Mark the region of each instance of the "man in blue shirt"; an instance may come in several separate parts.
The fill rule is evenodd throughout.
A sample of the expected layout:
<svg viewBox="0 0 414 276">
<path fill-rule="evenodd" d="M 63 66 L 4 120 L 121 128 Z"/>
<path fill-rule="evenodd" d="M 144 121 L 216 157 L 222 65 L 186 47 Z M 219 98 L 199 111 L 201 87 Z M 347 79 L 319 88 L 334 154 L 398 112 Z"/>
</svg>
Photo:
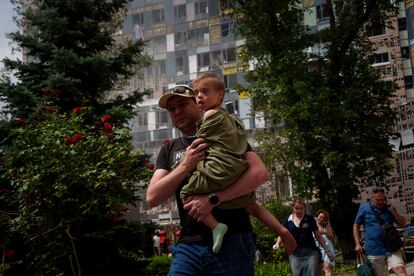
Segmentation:
<svg viewBox="0 0 414 276">
<path fill-rule="evenodd" d="M 363 225 L 365 230 L 365 242 L 364 247 L 365 253 L 372 264 L 376 274 L 376 276 L 384 276 L 384 270 L 385 260 L 387 260 L 388 268 L 389 271 L 393 270 L 396 275 L 407 276 L 401 251 L 390 252 L 381 236 L 381 227 L 376 215 L 376 211 L 386 224 L 392 224 L 394 222 L 401 227 L 405 225 L 405 220 L 392 205 L 390 201 L 386 201 L 384 189 L 380 188 L 375 188 L 372 190 L 371 201 L 360 206 L 353 227 L 353 234 L 356 245 L 354 249 L 358 252 L 362 252 L 362 247 L 360 242 L 359 233 L 360 226 Z"/>
</svg>

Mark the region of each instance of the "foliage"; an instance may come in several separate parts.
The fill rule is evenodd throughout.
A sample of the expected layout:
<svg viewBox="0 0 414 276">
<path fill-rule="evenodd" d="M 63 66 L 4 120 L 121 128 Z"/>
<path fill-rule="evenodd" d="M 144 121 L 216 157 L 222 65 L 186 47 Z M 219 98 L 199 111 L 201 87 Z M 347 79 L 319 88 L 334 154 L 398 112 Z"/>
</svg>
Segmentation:
<svg viewBox="0 0 414 276">
<path fill-rule="evenodd" d="M 14 0 L 18 16 L 16 20 L 21 30 L 8 35 L 17 47 L 24 50 L 24 60 L 12 60 L 8 58 L 4 59 L 4 64 L 7 69 L 14 72 L 19 81 L 13 84 L 9 79 L 4 79 L 0 86 L 0 94 L 3 100 L 7 102 L 5 109 L 13 117 L 27 117 L 40 109 L 45 100 L 59 107 L 64 113 L 75 107 L 85 105 L 93 107 L 99 116 L 110 111 L 114 118 L 123 122 L 132 115 L 133 105 L 142 98 L 142 93 L 133 90 L 127 97 L 121 96 L 108 97 L 110 90 L 116 90 L 119 82 L 129 78 L 144 66 L 148 65 L 148 58 L 142 54 L 143 48 L 143 40 L 116 40 L 115 31 L 119 30 L 121 22 L 119 16 L 125 9 L 125 5 L 131 0 L 74 0 L 69 2 L 64 0 L 36 0 L 27 5 L 26 1 Z"/>
<path fill-rule="evenodd" d="M 167 275 L 170 268 L 173 259 L 165 255 L 162 256 L 154 256 L 149 264 L 145 269 L 145 275 L 152 276 L 158 276 Z"/>
<path fill-rule="evenodd" d="M 271 262 L 257 263 L 255 266 L 255 271 L 254 275 L 257 276 L 266 276 L 270 275 L 281 276 L 285 276 L 292 275 L 290 270 L 289 263 L 285 261 L 283 262 Z"/>
<path fill-rule="evenodd" d="M 253 217 L 252 222 L 253 226 L 256 237 L 256 248 L 261 252 L 263 261 L 282 261 L 286 260 L 286 255 L 283 249 L 276 251 L 271 248 L 275 243 L 278 236 L 275 232 L 264 224 L 259 220 Z M 272 213 L 279 221 L 282 225 L 284 223 L 291 211 L 291 208 L 285 204 L 287 201 L 281 201 L 273 199 L 266 202 L 264 207 Z"/>
<path fill-rule="evenodd" d="M 16 21 L 20 30 L 9 35 L 14 45 L 22 51 L 23 60 L 4 59 L 4 66 L 16 76 L 16 82 L 4 77 L 0 82 L 0 99 L 5 102 L 0 121 L 0 191 L 0 248 L 3 256 L 0 271 L 1 275 L 81 275 L 111 275 L 137 273 L 137 252 L 145 247 L 145 231 L 139 223 L 129 222 L 123 219 L 127 204 L 135 204 L 137 188 L 146 184 L 151 172 L 147 164 L 148 155 L 131 149 L 129 132 L 123 127 L 133 114 L 133 108 L 146 92 L 133 91 L 120 97 L 115 93 L 129 78 L 148 64 L 148 58 L 142 54 L 144 41 L 134 41 L 114 35 L 120 28 L 125 7 L 129 0 L 72 0 L 37 0 L 31 1 L 13 0 L 17 13 Z"/>
<path fill-rule="evenodd" d="M 8 208 L 3 210 L 2 222 L 9 235 L 2 249 L 15 251 L 9 263 L 21 260 L 27 273 L 57 274 L 61 272 L 80 274 L 81 270 L 90 275 L 92 271 L 108 271 L 120 264 L 133 261 L 128 259 L 128 252 L 144 246 L 144 233 L 140 224 L 124 222 L 123 216 L 127 210 L 126 204 L 135 204 L 138 184 L 144 185 L 148 180 L 152 172 L 147 165 L 148 156 L 140 151 L 131 151 L 130 138 L 127 131 L 113 127 L 109 115 L 99 118 L 95 126 L 85 125 L 85 120 L 94 114 L 93 109 L 75 109 L 73 113 L 60 114 L 49 107 L 28 122 L 20 122 L 21 126 L 12 130 L 13 144 L 9 147 L 3 149 L 1 163 L 7 170 L 6 178 L 10 180 L 9 185 L 5 187 L 0 200 L 7 203 Z"/>
<path fill-rule="evenodd" d="M 289 264 L 286 260 L 282 262 L 269 262 L 257 263 L 255 266 L 255 276 L 260 276 L 277 275 L 284 276 L 291 275 Z M 333 275 L 355 275 L 355 264 L 349 264 L 342 262 L 336 262 L 336 265 L 333 267 L 332 272 Z"/>
<path fill-rule="evenodd" d="M 334 275 L 354 275 L 356 268 L 356 264 L 354 263 L 348 263 L 341 261 L 335 261 L 335 265 L 332 270 Z"/>
<path fill-rule="evenodd" d="M 302 23 L 310 11 L 302 6 L 302 1 L 287 0 L 272 2 L 261 0 L 249 1 L 232 1 L 237 30 L 246 41 L 241 57 L 246 61 L 253 61 L 255 65 L 254 71 L 248 73 L 249 81 L 248 89 L 251 91 L 256 110 L 263 111 L 268 119 L 276 126 L 280 137 L 280 151 L 271 151 L 272 147 L 261 150 L 262 152 L 281 152 L 276 157 L 292 179 L 296 193 L 307 198 L 317 197 L 322 208 L 336 211 L 332 218 L 332 223 L 340 237 L 341 242 L 352 244 L 352 220 L 355 210 L 351 202 L 358 194 L 358 184 L 380 184 L 389 171 L 392 151 L 388 138 L 392 137 L 395 112 L 392 107 L 393 93 L 396 87 L 394 83 L 381 81 L 378 74 L 372 66 L 368 57 L 374 50 L 368 38 L 365 27 L 368 23 L 377 28 L 390 23 L 389 18 L 398 12 L 394 1 L 359 0 L 347 1 L 327 1 L 329 26 L 320 30 L 310 29 Z M 313 46 L 318 46 L 321 50 L 317 53 L 309 53 L 308 49 Z M 350 251 L 349 247 L 343 250 L 344 254 Z M 331 196 L 337 194 L 342 196 Z"/>
</svg>

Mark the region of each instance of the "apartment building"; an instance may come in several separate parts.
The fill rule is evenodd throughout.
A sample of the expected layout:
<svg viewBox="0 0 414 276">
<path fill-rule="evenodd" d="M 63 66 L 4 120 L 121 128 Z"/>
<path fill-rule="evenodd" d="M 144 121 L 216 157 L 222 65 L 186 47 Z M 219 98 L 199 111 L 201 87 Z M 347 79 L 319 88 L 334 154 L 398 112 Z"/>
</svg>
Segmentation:
<svg viewBox="0 0 414 276">
<path fill-rule="evenodd" d="M 238 49 L 243 43 L 243 39 L 234 35 L 234 22 L 226 13 L 227 9 L 226 1 L 212 0 L 134 0 L 128 4 L 128 13 L 124 22 L 121 36 L 132 39 L 144 39 L 147 43 L 144 51 L 153 59 L 152 65 L 145 69 L 142 76 L 132 79 L 129 83 L 128 90 L 150 88 L 153 92 L 137 108 L 137 116 L 131 121 L 131 125 L 134 145 L 152 155 L 153 162 L 161 146 L 168 140 L 180 135 L 179 131 L 172 127 L 168 114 L 165 110 L 158 108 L 158 99 L 164 91 L 178 84 L 189 84 L 200 74 L 204 72 L 212 72 L 222 77 L 225 83 L 226 93 L 223 105 L 229 112 L 241 118 L 249 134 L 249 141 L 254 144 L 253 138 L 255 129 L 265 126 L 262 114 L 251 115 L 251 102 L 248 95 L 239 95 L 233 88 L 235 84 L 244 84 L 243 72 L 237 53 Z M 175 221 L 176 217 L 174 198 L 162 205 L 148 212 L 147 219 L 160 222 L 165 221 Z M 146 210 L 145 202 L 141 202 L 141 210 Z M 167 213 L 168 220 L 163 220 Z"/>
<path fill-rule="evenodd" d="M 144 51 L 153 59 L 153 64 L 146 69 L 142 78 L 135 78 L 130 81 L 128 89 L 149 88 L 153 91 L 137 109 L 138 113 L 131 123 L 134 144 L 139 148 L 151 154 L 154 161 L 161 146 L 166 140 L 179 136 L 179 131 L 172 126 L 166 111 L 158 108 L 157 102 L 163 92 L 177 84 L 188 84 L 202 72 L 213 72 L 223 77 L 226 87 L 225 108 L 242 119 L 249 133 L 250 141 L 254 145 L 253 135 L 256 128 L 265 127 L 265 122 L 260 114 L 251 114 L 251 102 L 248 95 L 239 95 L 232 89 L 236 83 L 244 84 L 242 67 L 237 56 L 238 49 L 243 43 L 243 39 L 234 35 L 234 21 L 226 14 L 227 8 L 226 1 L 213 0 L 135 0 L 128 4 L 128 14 L 125 19 L 121 35 L 133 39 L 143 39 L 148 41 Z M 398 1 L 400 9 L 399 15 L 391 20 L 391 28 L 369 30 L 372 34 L 370 39 L 376 44 L 376 51 L 372 57 L 373 65 L 385 81 L 395 81 L 399 87 L 395 94 L 395 104 L 400 114 L 396 126 L 397 138 L 390 141 L 395 148 L 394 169 L 389 177 L 383 180 L 389 189 L 387 196 L 391 197 L 401 213 L 411 217 L 414 212 L 413 199 L 414 191 L 414 130 L 414 91 L 412 71 L 414 48 L 414 24 L 413 17 L 414 9 L 412 0 Z M 330 25 L 325 0 L 304 0 L 304 5 L 310 9 L 305 15 L 304 23 L 314 30 L 320 30 Z M 147 214 L 149 219 L 161 221 L 168 213 L 169 221 L 176 220 L 175 203 L 173 199 Z M 280 181 L 279 187 L 269 189 L 270 183 L 262 187 L 257 197 L 264 200 L 270 194 L 281 196 L 290 195 L 290 184 L 286 181 Z M 369 199 L 371 187 L 361 187 L 358 201 L 363 202 Z M 317 52 L 322 50 L 321 45 L 315 45 L 310 51 Z M 143 202 L 142 209 L 147 209 Z"/>
</svg>

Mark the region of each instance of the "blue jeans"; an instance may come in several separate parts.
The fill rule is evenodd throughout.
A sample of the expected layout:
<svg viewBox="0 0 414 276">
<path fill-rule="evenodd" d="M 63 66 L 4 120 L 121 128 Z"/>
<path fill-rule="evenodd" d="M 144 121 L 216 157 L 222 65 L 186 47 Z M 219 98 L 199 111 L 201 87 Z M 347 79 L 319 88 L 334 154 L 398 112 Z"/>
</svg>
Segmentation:
<svg viewBox="0 0 414 276">
<path fill-rule="evenodd" d="M 289 256 L 289 262 L 292 272 L 292 276 L 319 276 L 319 256 L 318 249 L 304 248 L 297 248 L 293 254 Z"/>
<path fill-rule="evenodd" d="M 252 276 L 254 272 L 255 245 L 253 241 L 251 233 L 239 233 L 241 234 L 225 235 L 221 249 L 218 253 L 212 253 L 212 243 L 179 243 L 173 247 L 173 261 L 168 276 L 184 275 L 193 276 L 204 276 L 208 275 L 227 276 Z"/>
</svg>

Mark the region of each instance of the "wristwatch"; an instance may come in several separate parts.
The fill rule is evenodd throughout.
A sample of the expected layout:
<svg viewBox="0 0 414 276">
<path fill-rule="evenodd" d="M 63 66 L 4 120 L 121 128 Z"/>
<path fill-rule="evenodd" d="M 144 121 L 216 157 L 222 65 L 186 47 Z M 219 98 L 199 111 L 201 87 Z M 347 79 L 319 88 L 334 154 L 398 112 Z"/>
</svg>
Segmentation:
<svg viewBox="0 0 414 276">
<path fill-rule="evenodd" d="M 218 197 L 215 193 L 210 193 L 208 197 L 209 201 L 212 205 L 214 207 L 218 205 L 219 205 L 220 201 Z"/>
</svg>

